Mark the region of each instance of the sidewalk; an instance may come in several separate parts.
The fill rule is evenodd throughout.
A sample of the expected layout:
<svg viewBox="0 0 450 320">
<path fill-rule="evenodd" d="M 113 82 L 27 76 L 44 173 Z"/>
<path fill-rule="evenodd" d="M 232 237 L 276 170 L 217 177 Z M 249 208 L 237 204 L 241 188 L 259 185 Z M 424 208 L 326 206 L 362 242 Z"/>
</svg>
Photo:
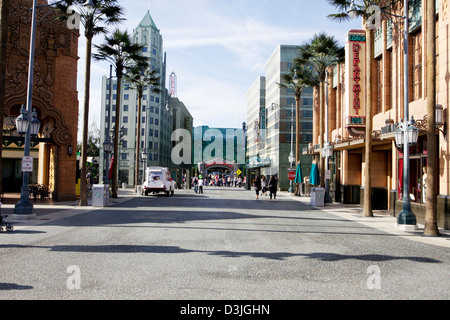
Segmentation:
<svg viewBox="0 0 450 320">
<path fill-rule="evenodd" d="M 34 207 L 34 212 L 37 218 L 30 220 L 13 220 L 13 212 L 15 205 L 20 200 L 20 194 L 5 194 L 1 209 L 1 215 L 5 217 L 6 215 L 5 221 L 12 224 L 15 230 L 19 230 L 24 228 L 41 224 L 48 221 L 77 215 L 92 211 L 103 209 L 102 207 L 92 207 L 92 200 L 88 198 L 88 206 L 82 207 L 78 206 L 78 200 L 73 201 L 59 202 L 48 200 L 40 201 L 42 200 L 31 200 Z M 115 199 L 109 198 L 109 208 L 117 204 L 128 200 L 132 197 L 138 196 L 134 193 L 134 189 L 119 189 L 118 194 L 119 198 Z"/>
<path fill-rule="evenodd" d="M 450 230 L 439 229 L 441 236 L 439 237 L 431 237 L 423 236 L 423 225 L 418 224 L 418 229 L 413 231 L 407 231 L 397 228 L 396 227 L 397 218 L 390 215 L 387 210 L 373 210 L 374 217 L 363 217 L 361 205 L 352 205 L 337 203 L 330 203 L 332 204 L 327 204 L 323 207 L 316 206 L 313 207 L 335 215 L 339 217 L 360 223 L 387 233 L 403 237 L 415 241 L 431 245 L 435 245 L 450 251 Z M 302 204 L 310 205 L 310 197 L 301 197 L 289 195 L 287 192 L 279 192 L 282 196 L 304 203 Z"/>
</svg>

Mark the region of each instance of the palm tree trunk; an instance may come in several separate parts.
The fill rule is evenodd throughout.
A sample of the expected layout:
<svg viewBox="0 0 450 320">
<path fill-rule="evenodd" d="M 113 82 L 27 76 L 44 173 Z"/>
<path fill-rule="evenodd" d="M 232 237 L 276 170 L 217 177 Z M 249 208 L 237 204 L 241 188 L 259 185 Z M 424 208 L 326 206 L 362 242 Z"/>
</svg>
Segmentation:
<svg viewBox="0 0 450 320">
<path fill-rule="evenodd" d="M 137 192 L 137 187 L 139 184 L 140 159 L 140 148 L 141 138 L 140 140 L 141 132 L 141 124 L 142 98 L 142 88 L 138 88 L 138 111 L 137 122 L 136 143 L 136 147 L 135 168 L 135 192 Z"/>
<path fill-rule="evenodd" d="M 6 61 L 7 41 L 8 27 L 9 5 L 10 5 L 9 0 L 0 0 L 0 97 L 3 97 L 0 100 L 0 123 L 3 124 L 4 106 L 4 100 L 6 81 Z M 2 148 L 0 148 L 0 172 L 2 172 Z M 0 195 L 2 192 L 2 178 L 0 174 Z M 0 138 L 0 146 L 4 145 L 3 144 L 3 136 L 1 133 Z M 0 216 L 1 214 L 1 205 L 0 207 Z"/>
<path fill-rule="evenodd" d="M 300 95 L 296 95 L 295 99 L 296 101 L 296 133 L 295 148 L 296 152 L 295 157 L 295 162 L 297 165 L 300 160 L 300 135 L 300 127 L 299 129 L 300 119 Z"/>
<path fill-rule="evenodd" d="M 116 70 L 117 80 L 117 86 L 116 103 L 116 107 L 114 135 L 114 160 L 113 164 L 112 183 L 112 198 L 118 198 L 118 173 L 119 151 L 119 147 L 120 137 L 119 133 L 120 121 L 121 97 L 121 89 L 122 75 L 122 71 Z"/>
<path fill-rule="evenodd" d="M 364 199 L 363 216 L 368 217 L 373 217 L 371 195 L 371 172 L 372 150 L 372 131 L 373 127 L 372 120 L 372 71 L 373 49 L 373 30 L 367 30 L 366 43 L 366 67 L 367 71 L 366 80 L 366 120 L 365 143 L 365 157 L 364 180 Z"/>
<path fill-rule="evenodd" d="M 436 121 L 435 116 L 436 94 L 436 42 L 436 29 L 435 0 L 426 0 L 426 7 L 427 31 L 427 82 L 427 117 L 428 121 L 427 132 L 427 145 L 428 153 L 426 191 L 426 209 L 424 230 L 423 234 L 429 236 L 438 236 L 439 232 L 437 224 L 436 189 L 437 173 L 437 162 L 438 150 L 436 140 Z"/>
<path fill-rule="evenodd" d="M 89 116 L 90 85 L 91 62 L 92 44 L 92 37 L 86 36 L 86 53 L 85 76 L 84 99 L 83 131 L 82 134 L 81 157 L 81 166 L 80 173 L 81 177 L 80 182 L 80 193 L 79 206 L 88 206 L 87 197 L 86 183 L 87 165 L 87 152 L 88 138 Z"/>
<path fill-rule="evenodd" d="M 325 110 L 324 101 L 324 90 L 325 82 L 322 80 L 319 85 L 320 87 L 319 94 L 319 98 L 320 104 L 319 102 L 320 121 L 319 125 L 320 127 L 320 157 L 319 161 L 320 165 L 320 187 L 324 188 L 325 186 L 325 161 L 323 157 L 324 138 L 325 132 L 325 119 L 324 112 L 325 114 L 324 108 Z"/>
</svg>

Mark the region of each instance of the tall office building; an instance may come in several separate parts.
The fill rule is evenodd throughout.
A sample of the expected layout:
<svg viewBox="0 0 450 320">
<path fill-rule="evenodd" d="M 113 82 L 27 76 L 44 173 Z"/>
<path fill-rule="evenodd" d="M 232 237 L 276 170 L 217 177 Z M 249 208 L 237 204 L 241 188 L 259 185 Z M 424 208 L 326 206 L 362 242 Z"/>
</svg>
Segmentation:
<svg viewBox="0 0 450 320">
<path fill-rule="evenodd" d="M 248 168 L 253 171 L 253 175 L 269 175 L 276 174 L 279 180 L 279 188 L 287 191 L 290 183 L 287 176 L 287 170 L 290 166 L 288 158 L 291 151 L 291 139 L 293 139 L 293 150 L 295 155 L 295 102 L 295 97 L 292 90 L 280 86 L 282 75 L 289 73 L 292 68 L 292 62 L 298 51 L 298 46 L 292 45 L 279 45 L 265 64 L 265 77 L 258 78 L 247 93 L 247 105 L 248 145 L 247 152 L 249 159 Z M 300 102 L 300 149 L 307 146 L 312 140 L 312 126 L 313 92 L 312 88 L 307 88 L 302 94 Z M 309 175 L 311 164 L 311 156 L 301 154 L 300 159 L 304 176 Z"/>
<path fill-rule="evenodd" d="M 156 93 L 148 86 L 143 92 L 141 119 L 137 119 L 138 111 L 138 92 L 123 80 L 122 92 L 117 93 L 117 85 L 114 74 L 103 77 L 102 87 L 101 142 L 100 181 L 105 181 L 102 175 L 109 170 L 104 170 L 107 165 L 105 159 L 103 149 L 103 142 L 108 134 L 110 135 L 115 123 L 115 111 L 117 107 L 121 108 L 120 113 L 120 140 L 118 162 L 118 173 L 119 183 L 126 183 L 134 186 L 135 156 L 142 157 L 144 151 L 148 159 L 141 161 L 141 172 L 145 166 L 169 166 L 171 162 L 171 137 L 173 121 L 168 106 L 168 91 L 165 87 L 166 69 L 166 58 L 163 52 L 163 39 L 160 32 L 152 18 L 148 11 L 143 19 L 133 31 L 132 38 L 134 42 L 143 45 L 142 54 L 151 60 L 151 70 L 156 69 L 161 80 L 161 93 Z M 136 136 L 140 136 L 140 155 L 136 155 Z M 121 106 L 116 105 L 117 94 L 121 94 Z M 141 133 L 137 132 L 137 121 L 141 121 Z"/>
</svg>

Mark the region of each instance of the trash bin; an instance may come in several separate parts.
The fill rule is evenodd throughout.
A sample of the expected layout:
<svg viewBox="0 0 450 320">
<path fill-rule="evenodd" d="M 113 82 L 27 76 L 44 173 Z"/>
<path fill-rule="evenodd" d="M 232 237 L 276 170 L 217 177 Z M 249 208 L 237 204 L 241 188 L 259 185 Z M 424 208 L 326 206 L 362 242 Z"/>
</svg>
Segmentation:
<svg viewBox="0 0 450 320">
<path fill-rule="evenodd" d="M 325 189 L 323 188 L 313 187 L 311 190 L 310 204 L 313 206 L 324 206 L 325 193 Z"/>
<path fill-rule="evenodd" d="M 109 192 L 109 185 L 105 184 L 106 185 L 100 184 L 96 184 L 98 185 L 93 185 L 92 196 L 92 206 L 95 207 L 104 207 L 108 206 Z"/>
</svg>

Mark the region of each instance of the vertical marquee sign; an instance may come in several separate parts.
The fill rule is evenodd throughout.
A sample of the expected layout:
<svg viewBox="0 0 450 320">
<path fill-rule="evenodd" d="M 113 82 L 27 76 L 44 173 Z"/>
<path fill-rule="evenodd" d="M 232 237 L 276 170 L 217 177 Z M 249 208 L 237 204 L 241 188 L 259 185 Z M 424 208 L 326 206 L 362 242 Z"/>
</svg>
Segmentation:
<svg viewBox="0 0 450 320">
<path fill-rule="evenodd" d="M 346 67 L 345 75 L 346 101 L 345 108 L 346 128 L 351 136 L 355 136 L 363 134 L 365 131 L 365 106 L 366 102 L 365 77 L 366 76 L 365 69 L 366 41 L 366 34 L 364 30 L 352 30 L 347 33 L 346 45 L 345 49 L 346 53 L 345 69 Z"/>
</svg>

